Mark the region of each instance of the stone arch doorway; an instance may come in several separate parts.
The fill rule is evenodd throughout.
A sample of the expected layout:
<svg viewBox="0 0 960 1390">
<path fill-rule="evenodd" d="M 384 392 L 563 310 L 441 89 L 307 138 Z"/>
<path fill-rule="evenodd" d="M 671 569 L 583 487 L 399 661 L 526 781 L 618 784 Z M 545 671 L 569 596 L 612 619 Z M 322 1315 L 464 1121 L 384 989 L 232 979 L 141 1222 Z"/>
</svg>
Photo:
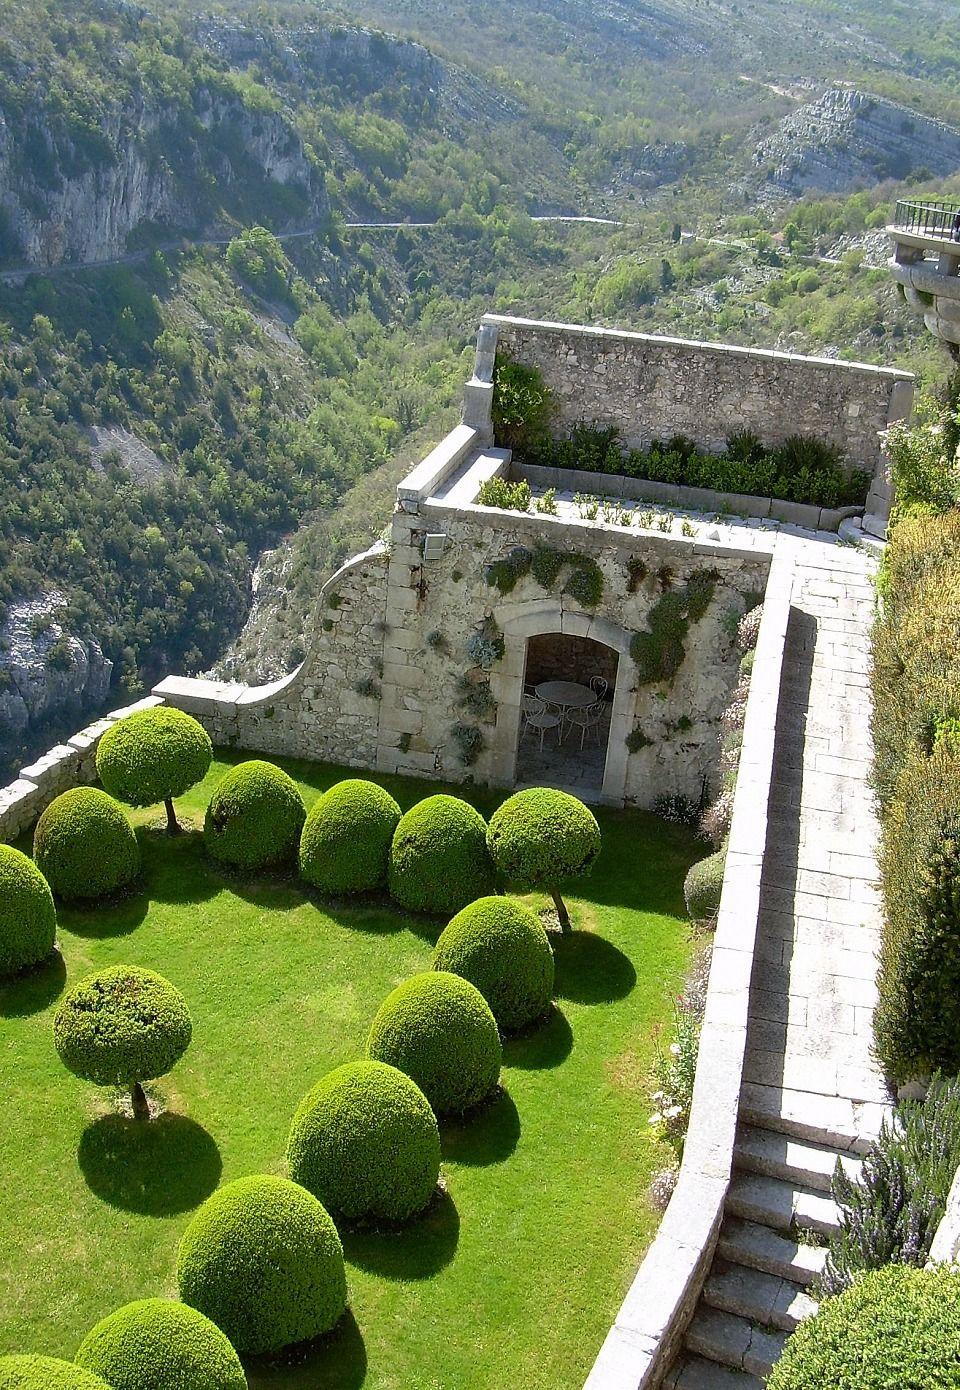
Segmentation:
<svg viewBox="0 0 960 1390">
<path fill-rule="evenodd" d="M 503 606 L 494 614 L 504 634 L 505 653 L 492 683 L 498 709 L 491 772 L 496 784 L 510 786 L 529 781 L 568 787 L 589 799 L 623 805 L 628 755 L 626 740 L 634 721 L 636 695 L 629 656 L 630 633 L 610 621 L 563 609 L 556 600 Z M 578 768 L 580 732 L 569 728 L 555 760 L 528 759 L 520 744 L 524 685 L 536 686 L 549 679 L 570 680 L 587 685 L 590 675 L 602 675 L 609 685 L 601 735 L 601 751 Z"/>
</svg>

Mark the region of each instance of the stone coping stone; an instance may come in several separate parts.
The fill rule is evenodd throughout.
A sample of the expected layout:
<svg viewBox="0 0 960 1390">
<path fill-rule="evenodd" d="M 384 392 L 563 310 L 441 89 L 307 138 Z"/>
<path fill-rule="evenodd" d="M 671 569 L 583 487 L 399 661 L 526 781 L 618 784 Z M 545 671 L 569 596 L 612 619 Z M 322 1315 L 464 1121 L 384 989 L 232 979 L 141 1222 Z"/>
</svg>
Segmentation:
<svg viewBox="0 0 960 1390">
<path fill-rule="evenodd" d="M 44 793 L 54 790 L 58 792 L 63 789 L 64 774 L 70 779 L 78 771 L 79 763 L 77 750 L 66 744 L 59 744 L 48 750 L 38 759 L 31 764 L 21 769 L 20 777 L 34 784 Z"/>
<path fill-rule="evenodd" d="M 654 1390 L 679 1346 L 700 1295 L 718 1237 L 731 1176 L 745 1052 L 752 971 L 760 908 L 760 895 L 780 688 L 794 571 L 789 556 L 774 556 L 768 580 L 746 713 L 725 871 L 698 1055 L 691 1114 L 678 1181 L 655 1238 L 643 1260 L 585 1384 L 585 1390 Z"/>
<path fill-rule="evenodd" d="M 479 432 L 470 426 L 462 424 L 456 427 L 417 465 L 397 487 L 397 498 L 402 506 L 407 505 L 414 511 L 422 499 L 437 491 L 444 481 L 472 449 L 479 447 L 482 442 Z"/>
</svg>

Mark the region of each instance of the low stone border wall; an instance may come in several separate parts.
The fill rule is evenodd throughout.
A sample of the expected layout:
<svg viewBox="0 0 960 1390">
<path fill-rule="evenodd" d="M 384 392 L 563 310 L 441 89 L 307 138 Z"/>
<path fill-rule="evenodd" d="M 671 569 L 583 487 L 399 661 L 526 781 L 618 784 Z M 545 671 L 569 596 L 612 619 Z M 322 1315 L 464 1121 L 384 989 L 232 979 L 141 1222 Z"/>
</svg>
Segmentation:
<svg viewBox="0 0 960 1390">
<path fill-rule="evenodd" d="M 17 779 L 0 789 L 0 841 L 9 842 L 20 836 L 55 797 L 77 785 L 90 784 L 96 780 L 96 751 L 101 737 L 116 721 L 137 710 L 149 708 L 165 703 L 161 697 L 149 696 L 128 706 L 113 711 L 49 750 L 33 763 L 22 769 Z"/>
<path fill-rule="evenodd" d="M 793 580 L 793 565 L 787 558 L 775 555 L 769 576 L 748 699 L 723 888 L 715 938 L 688 1131 L 677 1185 L 655 1238 L 634 1279 L 587 1380 L 584 1390 L 654 1390 L 679 1349 L 714 1253 L 732 1170 L 750 997 L 783 662 Z"/>
</svg>

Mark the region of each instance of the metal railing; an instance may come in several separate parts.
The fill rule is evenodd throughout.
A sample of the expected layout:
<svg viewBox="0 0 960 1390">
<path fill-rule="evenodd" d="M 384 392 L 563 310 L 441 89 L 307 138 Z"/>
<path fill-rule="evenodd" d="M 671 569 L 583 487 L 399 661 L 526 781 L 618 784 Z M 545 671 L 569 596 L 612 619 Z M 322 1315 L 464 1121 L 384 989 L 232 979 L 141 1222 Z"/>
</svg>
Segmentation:
<svg viewBox="0 0 960 1390">
<path fill-rule="evenodd" d="M 925 236 L 960 240 L 960 200 L 925 200 L 921 201 L 899 200 L 896 204 L 894 216 L 894 227 Z"/>
</svg>

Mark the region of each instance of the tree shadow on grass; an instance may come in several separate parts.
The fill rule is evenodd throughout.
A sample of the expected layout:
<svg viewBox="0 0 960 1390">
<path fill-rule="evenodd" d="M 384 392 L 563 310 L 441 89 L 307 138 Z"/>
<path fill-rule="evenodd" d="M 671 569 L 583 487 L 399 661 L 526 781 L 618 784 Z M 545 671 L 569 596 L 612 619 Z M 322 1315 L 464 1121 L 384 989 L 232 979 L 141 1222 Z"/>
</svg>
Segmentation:
<svg viewBox="0 0 960 1390">
<path fill-rule="evenodd" d="M 106 1115 L 89 1125 L 81 1136 L 77 1159 L 90 1190 L 105 1202 L 120 1209 L 150 1216 L 167 1216 L 195 1209 L 217 1186 L 222 1168 L 220 1153 L 212 1136 L 194 1120 L 168 1112 L 150 1121 L 139 1121 L 114 1114 Z"/>
<path fill-rule="evenodd" d="M 441 1121 L 441 1147 L 444 1160 L 471 1166 L 484 1166 L 503 1162 L 514 1152 L 521 1132 L 520 1119 L 515 1104 L 507 1091 L 500 1086 L 490 1100 L 461 1117 Z"/>
<path fill-rule="evenodd" d="M 90 900 L 76 900 L 66 903 L 58 900 L 58 920 L 61 927 L 75 936 L 91 940 L 98 940 L 129 935 L 146 919 L 149 908 L 149 901 L 141 876 L 125 890 L 106 898 Z"/>
<path fill-rule="evenodd" d="M 280 1355 L 268 1357 L 244 1357 L 244 1365 L 250 1390 L 359 1390 L 366 1380 L 367 1358 L 363 1337 L 352 1310 L 348 1309 L 333 1330 L 325 1336 L 288 1349 Z"/>
<path fill-rule="evenodd" d="M 59 950 L 54 950 L 46 960 L 0 985 L 0 1017 L 25 1017 L 42 1011 L 55 1001 L 63 991 L 66 980 L 66 965 Z"/>
<path fill-rule="evenodd" d="M 573 1033 L 569 1022 L 562 1010 L 554 1003 L 548 1015 L 539 1023 L 522 1034 L 507 1037 L 503 1043 L 505 1065 L 525 1069 L 544 1069 L 559 1066 L 569 1055 L 573 1046 Z"/>
<path fill-rule="evenodd" d="M 560 998 L 586 1004 L 610 1003 L 628 995 L 636 983 L 636 972 L 629 958 L 610 942 L 591 932 L 573 931 L 552 936 L 555 961 L 555 993 Z"/>
<path fill-rule="evenodd" d="M 185 828 L 181 834 L 172 836 L 162 829 L 141 827 L 136 832 L 142 855 L 144 877 L 148 885 L 150 898 L 169 904 L 186 904 L 203 902 L 215 896 L 224 886 L 216 867 L 206 854 L 202 833 L 194 828 Z"/>
<path fill-rule="evenodd" d="M 409 920 L 382 888 L 354 895 L 324 895 L 320 890 L 308 887 L 304 890 L 307 899 L 315 909 L 344 929 L 371 935 L 385 935 L 397 933 L 410 925 Z"/>
<path fill-rule="evenodd" d="M 341 1232 L 346 1258 L 360 1268 L 386 1278 L 403 1280 L 431 1278 L 452 1260 L 458 1244 L 460 1225 L 459 1214 L 451 1196 L 446 1190 L 438 1190 L 425 1212 L 407 1226 L 382 1230 L 345 1227 Z"/>
</svg>

